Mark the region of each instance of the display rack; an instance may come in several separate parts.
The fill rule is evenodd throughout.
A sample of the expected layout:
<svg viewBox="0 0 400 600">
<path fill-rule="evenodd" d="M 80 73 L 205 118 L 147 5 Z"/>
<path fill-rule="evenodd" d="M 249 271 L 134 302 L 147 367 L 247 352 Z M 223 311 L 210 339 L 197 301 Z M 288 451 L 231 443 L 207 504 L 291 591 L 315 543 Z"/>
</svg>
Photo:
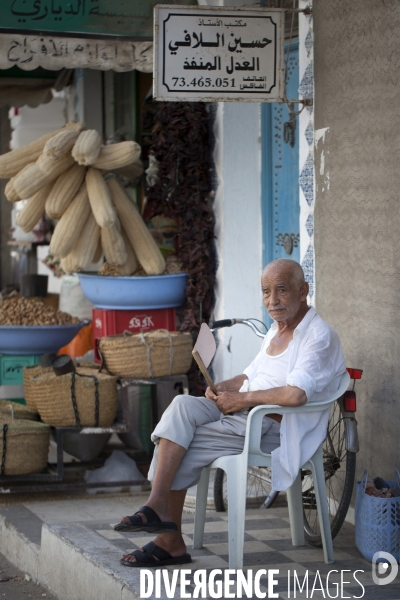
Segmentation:
<svg viewBox="0 0 400 600">
<path fill-rule="evenodd" d="M 83 490 L 91 488 L 144 486 L 149 485 L 149 481 L 136 480 L 88 483 L 76 481 L 65 481 L 66 472 L 76 467 L 94 467 L 98 460 L 82 462 L 64 463 L 64 435 L 69 434 L 89 435 L 96 434 L 118 434 L 129 433 L 131 428 L 128 389 L 128 385 L 152 385 L 155 392 L 160 381 L 171 379 L 167 377 L 161 378 L 135 379 L 120 379 L 120 394 L 122 410 L 113 425 L 108 427 L 52 427 L 57 449 L 57 463 L 48 463 L 46 473 L 19 475 L 8 475 L 0 476 L 0 493 L 55 491 Z M 156 393 L 152 395 L 154 405 L 153 412 L 158 421 L 161 415 L 157 407 L 157 397 Z M 181 389 L 177 389 L 177 393 L 188 393 L 186 375 L 180 376 L 183 382 Z M 128 455 L 132 452 L 128 448 L 123 448 Z"/>
</svg>

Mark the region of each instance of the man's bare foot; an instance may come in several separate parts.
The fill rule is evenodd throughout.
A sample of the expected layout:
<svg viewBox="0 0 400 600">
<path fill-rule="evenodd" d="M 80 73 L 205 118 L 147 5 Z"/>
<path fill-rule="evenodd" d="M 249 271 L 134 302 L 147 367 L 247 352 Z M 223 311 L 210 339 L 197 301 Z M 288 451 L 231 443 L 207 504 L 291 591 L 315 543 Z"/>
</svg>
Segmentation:
<svg viewBox="0 0 400 600">
<path fill-rule="evenodd" d="M 178 557 L 182 556 L 186 554 L 187 550 L 184 540 L 180 533 L 176 533 L 178 534 L 159 535 L 155 538 L 154 543 L 161 548 L 169 553 L 173 557 Z M 127 554 L 122 556 L 122 560 L 129 562 L 136 562 L 136 558 L 131 554 Z M 157 557 L 153 557 L 157 560 Z M 143 551 L 142 547 L 140 550 Z"/>
</svg>

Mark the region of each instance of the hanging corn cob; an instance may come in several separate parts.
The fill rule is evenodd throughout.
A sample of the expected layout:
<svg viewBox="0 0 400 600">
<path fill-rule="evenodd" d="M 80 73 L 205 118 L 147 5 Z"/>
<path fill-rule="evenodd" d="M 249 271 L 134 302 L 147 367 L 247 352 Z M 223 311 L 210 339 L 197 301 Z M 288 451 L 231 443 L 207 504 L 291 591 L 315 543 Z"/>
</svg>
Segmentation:
<svg viewBox="0 0 400 600">
<path fill-rule="evenodd" d="M 117 168 L 121 168 L 133 163 L 139 158 L 141 150 L 140 146 L 136 142 L 130 141 L 126 141 L 108 145 L 102 147 L 96 160 L 94 161 L 93 166 L 100 169 L 111 171 Z"/>
<path fill-rule="evenodd" d="M 26 232 L 32 231 L 42 217 L 44 213 L 46 200 L 52 189 L 53 183 L 49 183 L 38 191 L 33 197 L 29 199 L 26 205 L 18 215 L 17 218 L 17 224 Z"/>
<path fill-rule="evenodd" d="M 80 134 L 79 131 L 69 130 L 64 130 L 54 136 L 47 141 L 44 147 L 43 151 L 43 155 L 53 159 L 57 159 L 71 150 Z"/>
<path fill-rule="evenodd" d="M 35 164 L 28 167 L 16 176 L 14 183 L 14 189 L 21 199 L 31 198 L 40 188 L 56 179 L 64 171 L 74 164 L 74 160 L 69 153 L 55 160 L 50 159 L 41 155 Z"/>
<path fill-rule="evenodd" d="M 117 180 L 114 176 L 110 176 L 107 180 L 107 184 L 111 192 L 112 198 L 122 225 L 137 257 L 145 272 L 149 275 L 157 275 L 162 273 L 165 269 L 165 261 L 155 241 L 142 218 L 137 209 Z"/>
<path fill-rule="evenodd" d="M 108 263 L 112 265 L 123 265 L 127 260 L 127 253 L 124 241 L 120 232 L 120 227 L 118 219 L 117 219 L 116 223 L 109 227 L 101 228 L 101 243 L 105 258 Z M 117 225 L 118 222 L 119 228 Z"/>
<path fill-rule="evenodd" d="M 63 258 L 70 254 L 78 241 L 79 238 L 90 213 L 90 208 L 85 181 L 77 194 L 58 222 L 55 228 L 50 244 L 50 253 L 57 258 Z"/>
<path fill-rule="evenodd" d="M 59 219 L 68 207 L 80 188 L 86 173 L 86 168 L 75 163 L 71 167 L 59 175 L 53 186 L 46 202 L 46 214 L 52 219 Z"/>
<path fill-rule="evenodd" d="M 100 235 L 100 229 L 95 220 L 92 212 L 90 212 L 81 232 L 78 240 L 70 254 L 63 259 L 65 262 L 66 272 L 74 272 L 88 268 L 93 261 L 97 248 Z M 63 263 L 61 268 L 64 268 Z"/>
<path fill-rule="evenodd" d="M 15 202 L 22 200 L 21 199 L 17 193 L 14 186 L 15 180 L 17 176 L 13 176 L 9 181 L 5 187 L 4 193 L 8 201 Z M 20 172 L 19 174 L 21 174 L 25 171 L 31 166 L 35 164 L 36 163 L 30 163 L 24 167 Z"/>
<path fill-rule="evenodd" d="M 90 204 L 95 218 L 98 224 L 102 228 L 112 226 L 116 220 L 116 213 L 111 199 L 111 195 L 102 175 L 98 169 L 93 168 L 89 168 L 86 175 L 86 183 Z"/>
<path fill-rule="evenodd" d="M 137 269 L 139 265 L 137 258 L 130 242 L 124 230 L 121 232 L 127 254 L 127 258 L 126 262 L 122 265 L 115 266 L 116 273 L 122 276 L 129 276 L 133 274 Z"/>
<path fill-rule="evenodd" d="M 99 134 L 96 130 L 88 130 L 81 133 L 72 149 L 72 155 L 78 164 L 87 166 L 93 164 L 98 157 L 101 147 L 102 140 Z"/>
</svg>

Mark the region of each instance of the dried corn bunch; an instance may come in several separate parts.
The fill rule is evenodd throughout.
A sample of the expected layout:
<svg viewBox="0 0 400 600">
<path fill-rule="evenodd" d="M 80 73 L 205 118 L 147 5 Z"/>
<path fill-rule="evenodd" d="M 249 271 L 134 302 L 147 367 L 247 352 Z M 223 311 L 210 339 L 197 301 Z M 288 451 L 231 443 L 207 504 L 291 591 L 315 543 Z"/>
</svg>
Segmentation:
<svg viewBox="0 0 400 600">
<path fill-rule="evenodd" d="M 86 175 L 86 183 L 90 204 L 95 218 L 98 224 L 101 228 L 110 227 L 114 224 L 117 218 L 116 214 L 108 187 L 102 175 L 98 169 L 93 168 L 89 168 Z"/>
<path fill-rule="evenodd" d="M 26 232 L 32 231 L 43 215 L 45 210 L 45 205 L 48 197 L 51 192 L 53 185 L 54 184 L 51 182 L 39 190 L 33 197 L 29 199 L 27 204 L 17 216 L 17 224 Z"/>
<path fill-rule="evenodd" d="M 94 130 L 85 131 L 83 123 L 69 123 L 63 128 L 45 136 L 24 148 L 0 157 L 0 176 L 12 176 L 6 187 L 6 193 L 9 200 L 13 202 L 29 198 L 28 202 L 18 217 L 18 224 L 27 232 L 33 229 L 45 210 L 50 218 L 59 220 L 55 228 L 50 245 L 50 252 L 55 257 L 61 259 L 65 270 L 71 272 L 87 268 L 91 262 L 98 262 L 104 253 L 109 268 L 114 269 L 121 275 L 130 275 L 141 266 L 148 275 L 164 272 L 165 262 L 159 249 L 135 206 L 115 179 L 106 184 L 102 171 L 118 170 L 120 175 L 132 180 L 143 173 L 143 165 L 139 159 L 140 147 L 136 142 L 130 141 L 102 146 L 100 135 Z M 13 158 L 18 166 L 12 169 L 9 163 Z M 123 221 L 122 229 L 117 213 Z"/>
<path fill-rule="evenodd" d="M 89 130 L 81 132 L 78 138 L 72 149 L 72 155 L 78 164 L 87 166 L 93 164 L 96 160 L 100 152 L 102 140 L 100 134 L 95 130 Z"/>
<path fill-rule="evenodd" d="M 46 203 L 46 214 L 52 219 L 59 219 L 63 214 L 79 190 L 84 180 L 86 172 L 86 168 L 75 163 L 71 167 L 59 175 L 53 186 Z"/>
<path fill-rule="evenodd" d="M 122 225 L 131 244 L 139 262 L 148 275 L 157 275 L 162 273 L 165 268 L 165 261 L 155 241 L 138 211 L 128 196 L 115 177 L 110 176 L 107 180 L 107 184 L 111 192 L 112 198 Z"/>
<path fill-rule="evenodd" d="M 93 166 L 100 169 L 112 171 L 115 169 L 124 167 L 133 163 L 139 159 L 141 148 L 135 141 L 125 141 L 119 143 L 107 145 L 102 147 L 97 158 L 93 163 Z"/>
<path fill-rule="evenodd" d="M 58 258 L 63 258 L 67 256 L 71 253 L 79 239 L 83 228 L 88 218 L 90 212 L 90 208 L 85 181 L 77 194 L 56 225 L 50 244 L 50 254 Z"/>
</svg>

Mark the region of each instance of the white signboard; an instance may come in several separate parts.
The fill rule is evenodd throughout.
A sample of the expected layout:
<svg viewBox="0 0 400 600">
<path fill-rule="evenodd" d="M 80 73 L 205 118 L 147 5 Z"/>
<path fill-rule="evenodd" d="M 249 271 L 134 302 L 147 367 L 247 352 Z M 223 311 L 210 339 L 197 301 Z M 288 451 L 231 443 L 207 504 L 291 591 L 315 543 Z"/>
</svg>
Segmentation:
<svg viewBox="0 0 400 600">
<path fill-rule="evenodd" d="M 154 9 L 154 96 L 156 100 L 185 101 L 265 101 L 276 102 L 284 100 L 283 58 L 284 30 L 284 11 L 280 9 L 225 8 L 205 6 L 156 5 Z"/>
</svg>

